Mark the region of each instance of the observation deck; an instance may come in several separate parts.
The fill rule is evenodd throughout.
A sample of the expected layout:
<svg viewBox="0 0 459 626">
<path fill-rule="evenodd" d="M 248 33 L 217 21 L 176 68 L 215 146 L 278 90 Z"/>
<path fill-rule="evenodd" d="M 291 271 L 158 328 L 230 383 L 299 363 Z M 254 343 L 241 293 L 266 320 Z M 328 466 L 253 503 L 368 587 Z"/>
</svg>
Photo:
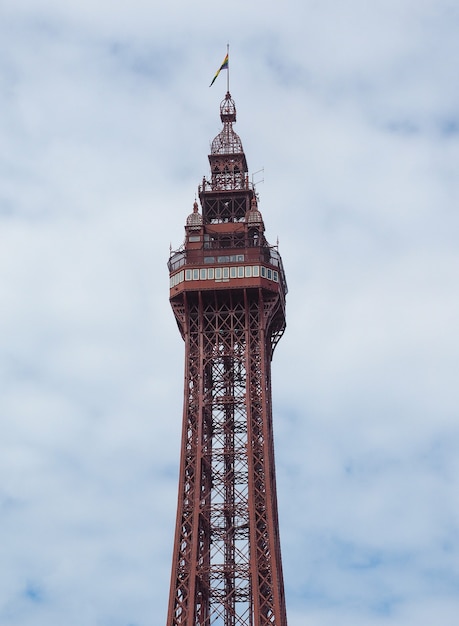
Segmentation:
<svg viewBox="0 0 459 626">
<path fill-rule="evenodd" d="M 228 289 L 261 288 L 280 293 L 284 299 L 287 292 L 287 286 L 281 258 L 276 247 L 270 246 L 261 247 L 252 245 L 248 247 L 228 249 L 221 248 L 213 249 L 209 246 L 208 248 L 191 250 L 182 249 L 172 253 L 168 265 L 170 273 L 170 298 L 174 297 L 183 291 L 194 291 L 224 288 Z"/>
<path fill-rule="evenodd" d="M 281 258 L 276 246 L 269 245 L 264 235 L 264 226 L 262 216 L 258 209 L 255 195 L 253 193 L 249 210 L 244 213 L 243 209 L 248 203 L 247 195 L 240 199 L 240 203 L 233 195 L 226 201 L 218 203 L 218 211 L 212 212 L 206 223 L 198 210 L 198 203 L 194 203 L 193 212 L 188 216 L 185 227 L 186 235 L 185 242 L 179 250 L 172 252 L 168 264 L 170 275 L 170 297 L 172 298 L 184 291 L 195 291 L 217 289 L 263 288 L 280 294 L 283 301 L 288 290 Z M 209 210 L 208 192 L 204 191 L 206 206 Z"/>
</svg>

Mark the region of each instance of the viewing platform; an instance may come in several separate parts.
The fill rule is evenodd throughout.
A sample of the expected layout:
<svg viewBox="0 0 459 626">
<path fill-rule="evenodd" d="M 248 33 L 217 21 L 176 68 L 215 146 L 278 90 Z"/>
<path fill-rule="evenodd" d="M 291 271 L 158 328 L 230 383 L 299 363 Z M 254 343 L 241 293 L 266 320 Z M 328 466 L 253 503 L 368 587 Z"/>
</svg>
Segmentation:
<svg viewBox="0 0 459 626">
<path fill-rule="evenodd" d="M 281 258 L 276 247 L 270 246 L 253 246 L 236 249 L 208 249 L 180 250 L 172 253 L 168 263 L 170 275 L 170 283 L 171 297 L 183 290 L 217 289 L 219 282 L 226 288 L 239 288 L 260 287 L 273 291 L 280 291 L 285 296 L 287 292 L 287 286 Z"/>
</svg>

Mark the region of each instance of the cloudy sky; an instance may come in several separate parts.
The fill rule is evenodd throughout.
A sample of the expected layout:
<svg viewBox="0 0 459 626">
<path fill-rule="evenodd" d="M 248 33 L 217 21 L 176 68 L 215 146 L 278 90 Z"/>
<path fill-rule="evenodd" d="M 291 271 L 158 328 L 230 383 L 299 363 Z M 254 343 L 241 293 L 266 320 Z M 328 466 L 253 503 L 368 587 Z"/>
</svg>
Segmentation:
<svg viewBox="0 0 459 626">
<path fill-rule="evenodd" d="M 237 130 L 254 175 L 269 241 L 280 244 L 289 283 L 287 332 L 276 350 L 273 366 L 276 446 L 283 555 L 290 626 L 426 626 L 455 624 L 459 610 L 459 216 L 459 3 L 455 0 L 289 0 L 283 3 L 235 0 L 231 3 L 135 0 L 2 0 L 0 14 L 0 622 L 1 626 L 165 626 L 176 501 L 182 400 L 183 344 L 168 306 L 168 247 L 179 247 L 201 177 L 208 172 L 209 143 L 220 130 L 219 104 L 226 91 L 225 72 L 208 88 L 230 42 L 231 91 L 238 109 Z"/>
</svg>

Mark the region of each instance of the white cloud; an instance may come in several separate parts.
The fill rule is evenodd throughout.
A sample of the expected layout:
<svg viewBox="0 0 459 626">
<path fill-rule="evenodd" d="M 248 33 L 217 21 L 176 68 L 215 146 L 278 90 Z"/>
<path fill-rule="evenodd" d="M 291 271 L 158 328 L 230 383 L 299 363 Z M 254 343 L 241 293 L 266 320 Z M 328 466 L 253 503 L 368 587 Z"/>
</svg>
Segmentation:
<svg viewBox="0 0 459 626">
<path fill-rule="evenodd" d="M 181 421 L 183 344 L 168 306 L 168 246 L 178 247 L 201 177 L 208 172 L 208 144 L 220 128 L 217 108 L 225 90 L 224 78 L 207 88 L 231 41 L 231 89 L 238 108 L 238 128 L 252 172 L 265 167 L 258 189 L 269 241 L 279 236 L 289 284 L 287 331 L 275 352 L 273 377 L 280 511 L 290 624 L 404 626 L 454 622 L 457 612 L 458 462 L 457 394 L 459 333 L 457 178 L 459 123 L 456 112 L 457 7 L 454 2 L 288 2 L 284 5 L 233 3 L 230 9 L 206 1 L 194 6 L 177 0 L 157 10 L 151 3 L 21 2 L 2 4 L 0 48 L 0 374 L 0 530 L 1 534 L 0 621 L 6 625 L 46 624 L 157 625 L 165 623 L 176 493 Z"/>
</svg>

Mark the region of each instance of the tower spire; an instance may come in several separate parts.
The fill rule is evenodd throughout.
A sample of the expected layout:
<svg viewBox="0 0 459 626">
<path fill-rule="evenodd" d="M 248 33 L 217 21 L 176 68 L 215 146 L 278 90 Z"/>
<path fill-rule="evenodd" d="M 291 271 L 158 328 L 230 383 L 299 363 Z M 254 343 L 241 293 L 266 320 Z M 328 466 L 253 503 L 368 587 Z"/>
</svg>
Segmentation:
<svg viewBox="0 0 459 626">
<path fill-rule="evenodd" d="M 212 189 L 222 191 L 224 190 L 249 189 L 248 173 L 248 167 L 246 158 L 240 137 L 233 129 L 233 125 L 236 121 L 236 106 L 234 101 L 228 91 L 220 104 L 220 118 L 223 124 L 223 127 L 219 134 L 214 138 L 211 144 L 211 152 L 209 156 L 209 161 L 211 173 L 211 183 Z"/>
</svg>

